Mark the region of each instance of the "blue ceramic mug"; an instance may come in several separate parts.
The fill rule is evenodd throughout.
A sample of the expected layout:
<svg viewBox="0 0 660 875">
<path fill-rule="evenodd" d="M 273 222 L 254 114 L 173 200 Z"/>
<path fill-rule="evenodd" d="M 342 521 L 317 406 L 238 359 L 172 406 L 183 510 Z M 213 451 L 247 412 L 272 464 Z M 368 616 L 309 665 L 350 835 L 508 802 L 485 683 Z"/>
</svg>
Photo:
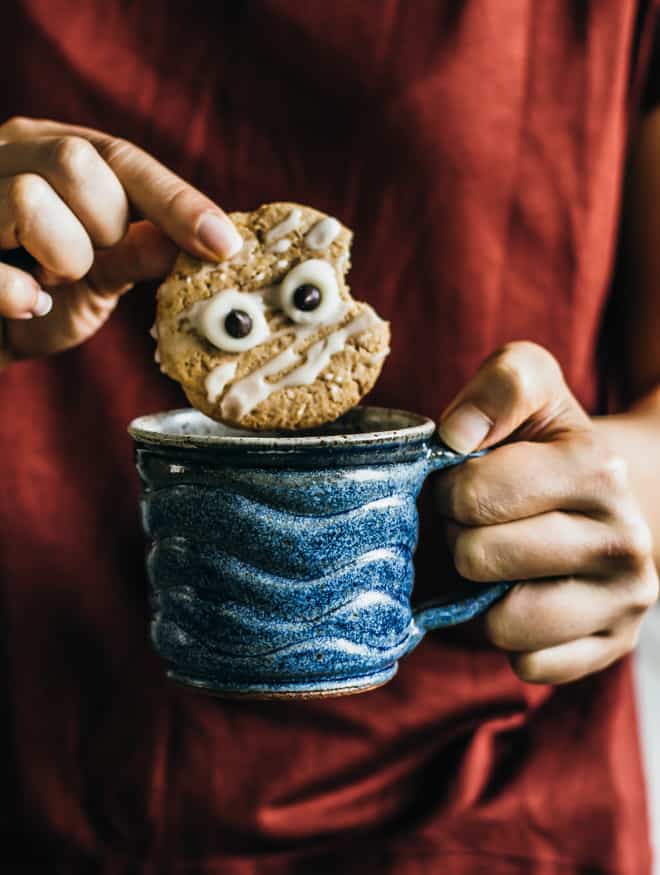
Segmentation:
<svg viewBox="0 0 660 875">
<path fill-rule="evenodd" d="M 153 595 L 152 640 L 174 680 L 214 694 L 265 698 L 339 695 L 363 691 L 384 684 L 396 673 L 399 659 L 413 649 L 428 630 L 464 622 L 481 613 L 506 592 L 509 585 L 465 585 L 463 598 L 451 603 L 434 602 L 412 609 L 413 556 L 418 534 L 417 496 L 427 475 L 466 459 L 436 441 L 433 421 L 409 412 L 360 406 L 325 429 L 302 435 L 261 434 L 228 428 L 189 408 L 140 417 L 128 429 L 136 444 L 136 463 L 143 486 L 141 501 L 143 525 L 151 544 L 147 564 Z"/>
</svg>

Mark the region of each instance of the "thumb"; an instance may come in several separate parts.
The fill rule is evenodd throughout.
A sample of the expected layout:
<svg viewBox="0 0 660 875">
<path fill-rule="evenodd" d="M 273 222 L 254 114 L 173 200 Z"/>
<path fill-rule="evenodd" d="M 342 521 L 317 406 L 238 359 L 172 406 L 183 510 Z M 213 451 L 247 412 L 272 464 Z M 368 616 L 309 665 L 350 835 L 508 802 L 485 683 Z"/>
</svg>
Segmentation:
<svg viewBox="0 0 660 875">
<path fill-rule="evenodd" d="M 179 248 L 154 225 L 146 220 L 130 224 L 127 234 L 117 245 L 96 252 L 93 266 L 85 279 L 94 291 L 101 294 L 118 294 L 128 290 L 132 285 L 140 281 L 160 279 L 168 273 L 174 262 Z"/>
<path fill-rule="evenodd" d="M 589 418 L 567 387 L 559 365 L 553 356 L 539 345 L 525 341 L 509 343 L 487 359 L 467 385 L 459 393 L 442 415 L 438 429 L 439 436 L 446 444 L 458 452 L 465 453 L 492 446 L 508 438 L 515 432 L 518 438 L 529 440 L 547 440 L 563 431 L 588 428 L 590 424 Z"/>
</svg>

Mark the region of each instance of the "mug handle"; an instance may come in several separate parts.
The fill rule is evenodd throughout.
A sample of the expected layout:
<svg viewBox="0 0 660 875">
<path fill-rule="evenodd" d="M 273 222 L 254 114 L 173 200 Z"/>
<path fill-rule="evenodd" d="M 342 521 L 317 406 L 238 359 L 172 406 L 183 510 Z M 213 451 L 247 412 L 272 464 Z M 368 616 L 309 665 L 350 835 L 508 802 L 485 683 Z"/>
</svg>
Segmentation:
<svg viewBox="0 0 660 875">
<path fill-rule="evenodd" d="M 413 609 L 413 622 L 407 652 L 413 649 L 422 639 L 427 631 L 452 626 L 466 622 L 482 614 L 511 589 L 514 583 L 506 581 L 487 585 L 465 583 L 474 589 L 474 593 L 456 602 L 449 602 L 438 600 L 430 600 Z M 455 452 L 440 441 L 436 433 L 427 451 L 427 474 L 460 464 L 467 460 L 484 455 L 489 450 L 483 450 L 465 455 Z"/>
</svg>

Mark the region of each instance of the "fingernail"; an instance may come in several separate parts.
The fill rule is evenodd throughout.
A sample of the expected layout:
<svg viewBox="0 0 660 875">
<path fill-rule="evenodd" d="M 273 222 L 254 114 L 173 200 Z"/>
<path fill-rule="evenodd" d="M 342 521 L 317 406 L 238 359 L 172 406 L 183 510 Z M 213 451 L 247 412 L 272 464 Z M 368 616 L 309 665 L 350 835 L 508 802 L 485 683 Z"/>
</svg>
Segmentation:
<svg viewBox="0 0 660 875">
<path fill-rule="evenodd" d="M 228 219 L 224 219 L 213 213 L 205 213 L 202 217 L 197 229 L 197 237 L 199 241 L 211 254 L 220 259 L 230 257 L 236 254 L 243 246 L 243 239 L 237 229 Z"/>
<path fill-rule="evenodd" d="M 459 453 L 469 453 L 478 448 L 487 436 L 492 427 L 492 422 L 477 408 L 473 404 L 467 403 L 461 405 L 450 414 L 438 427 L 438 432 L 442 440 L 450 447 Z"/>
<path fill-rule="evenodd" d="M 42 317 L 46 315 L 51 311 L 53 304 L 53 299 L 51 295 L 40 289 L 36 303 L 32 309 L 32 314 L 38 317 Z"/>
</svg>

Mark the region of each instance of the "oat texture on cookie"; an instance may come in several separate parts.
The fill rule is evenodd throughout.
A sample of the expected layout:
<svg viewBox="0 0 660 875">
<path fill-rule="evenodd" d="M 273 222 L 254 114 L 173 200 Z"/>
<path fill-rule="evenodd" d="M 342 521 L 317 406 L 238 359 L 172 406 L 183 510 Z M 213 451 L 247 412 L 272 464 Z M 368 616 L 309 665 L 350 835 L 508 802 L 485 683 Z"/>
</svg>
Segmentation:
<svg viewBox="0 0 660 875">
<path fill-rule="evenodd" d="M 375 384 L 389 350 L 389 326 L 368 304 L 353 299 L 344 278 L 350 266 L 351 232 L 337 220 L 307 206 L 273 202 L 252 212 L 229 214 L 245 243 L 234 257 L 217 264 L 199 261 L 182 252 L 159 290 L 154 334 L 157 341 L 156 357 L 163 372 L 180 383 L 191 404 L 210 417 L 233 426 L 261 430 L 288 430 L 312 428 L 333 420 L 357 404 Z"/>
</svg>

